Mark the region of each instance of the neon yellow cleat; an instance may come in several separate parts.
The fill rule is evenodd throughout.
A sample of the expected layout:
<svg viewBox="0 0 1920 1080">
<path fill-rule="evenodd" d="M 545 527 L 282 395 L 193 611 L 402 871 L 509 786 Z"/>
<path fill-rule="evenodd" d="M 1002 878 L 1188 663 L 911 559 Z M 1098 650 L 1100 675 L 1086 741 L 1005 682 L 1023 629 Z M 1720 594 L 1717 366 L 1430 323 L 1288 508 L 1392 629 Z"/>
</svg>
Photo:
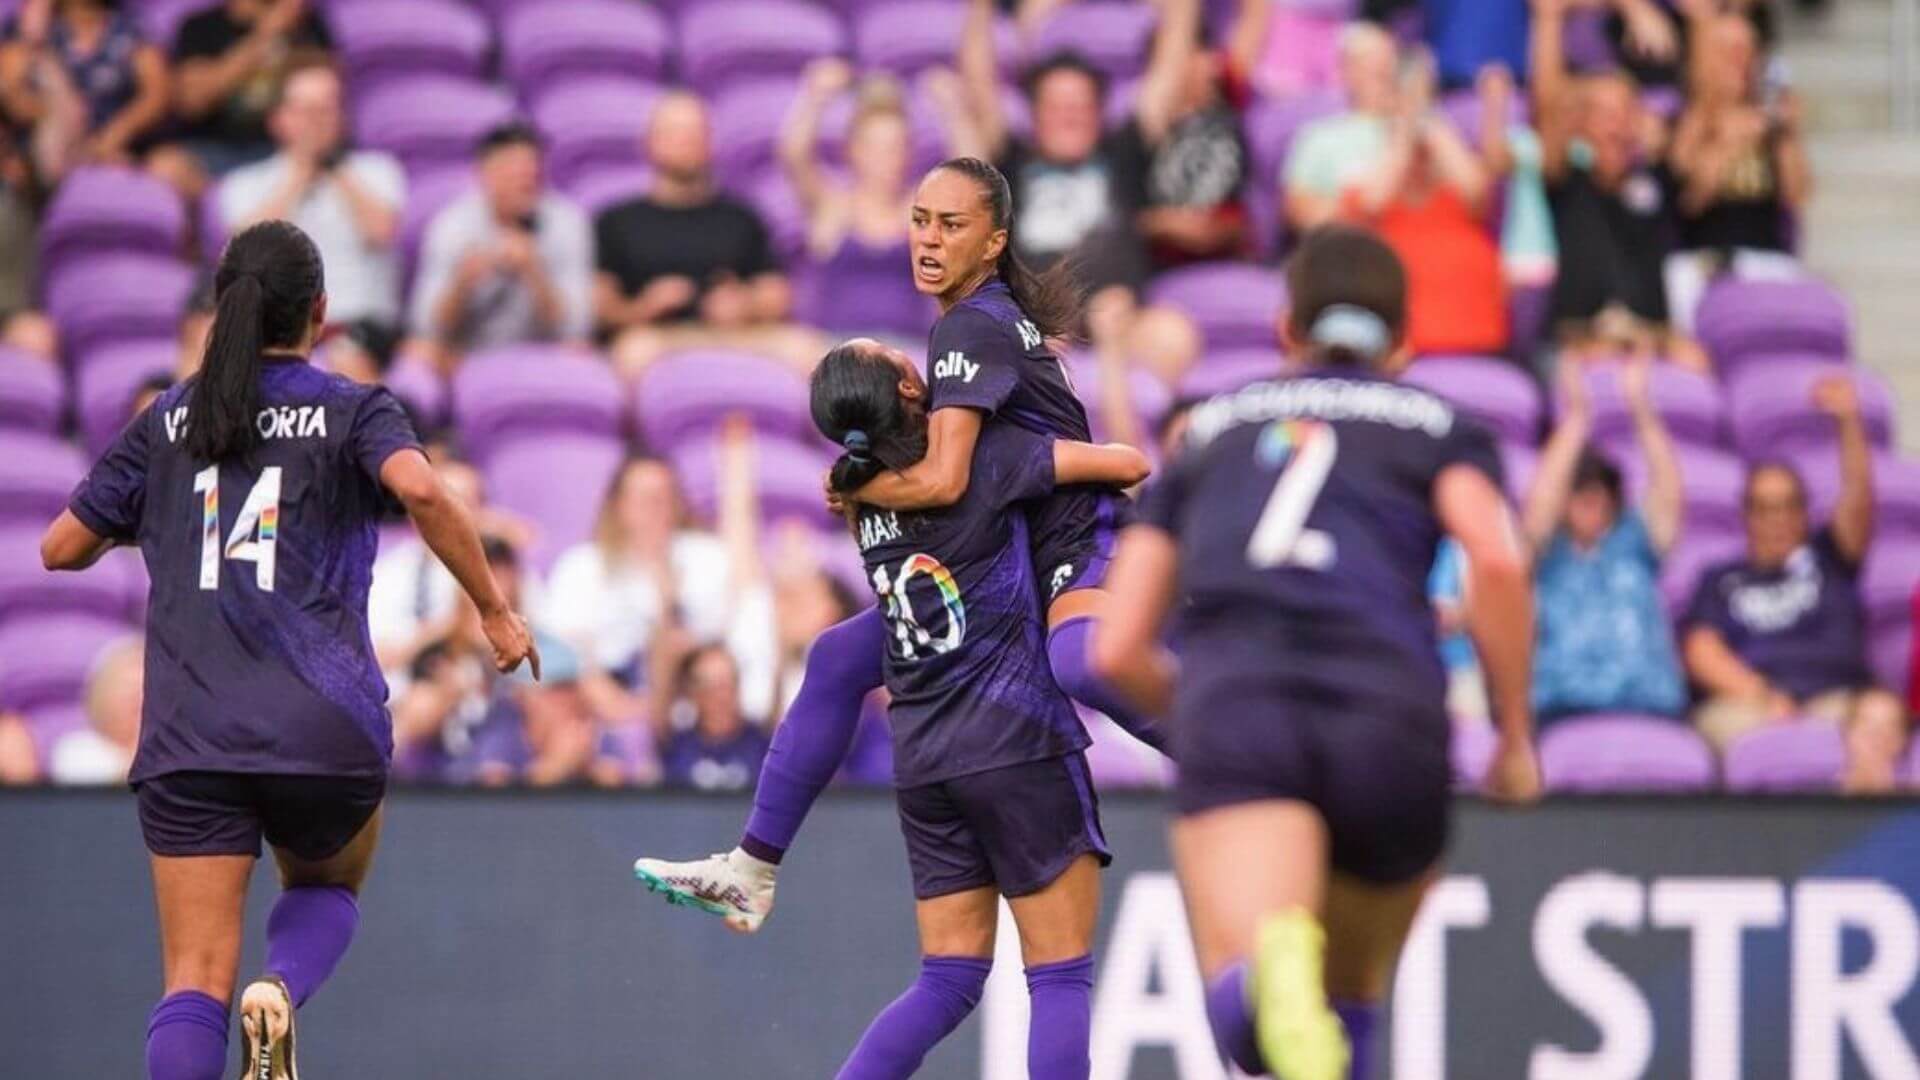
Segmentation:
<svg viewBox="0 0 1920 1080">
<path fill-rule="evenodd" d="M 1290 909 L 1267 918 L 1258 930 L 1252 986 L 1257 1042 L 1263 1058 L 1275 1080 L 1345 1080 L 1351 1052 L 1342 1025 L 1327 1003 L 1324 984 L 1325 933 L 1318 920 L 1304 909 Z"/>
</svg>

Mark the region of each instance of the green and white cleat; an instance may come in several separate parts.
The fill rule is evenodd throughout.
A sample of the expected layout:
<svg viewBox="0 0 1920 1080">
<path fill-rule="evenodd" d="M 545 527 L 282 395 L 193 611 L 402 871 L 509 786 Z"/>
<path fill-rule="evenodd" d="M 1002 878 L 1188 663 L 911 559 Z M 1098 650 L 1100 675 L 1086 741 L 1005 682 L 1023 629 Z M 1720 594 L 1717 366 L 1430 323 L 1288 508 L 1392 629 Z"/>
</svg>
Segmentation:
<svg viewBox="0 0 1920 1080">
<path fill-rule="evenodd" d="M 1345 1080 L 1351 1053 L 1343 1026 L 1327 1002 L 1324 984 L 1325 933 L 1317 919 L 1305 910 L 1292 909 L 1270 917 L 1259 927 L 1252 984 L 1257 1041 L 1262 1057 L 1276 1080 Z"/>
<path fill-rule="evenodd" d="M 737 849 L 690 862 L 674 862 L 642 857 L 634 863 L 634 876 L 650 891 L 664 895 L 670 904 L 694 908 L 722 918 L 729 928 L 743 933 L 755 933 L 771 912 L 778 867 Z"/>
</svg>

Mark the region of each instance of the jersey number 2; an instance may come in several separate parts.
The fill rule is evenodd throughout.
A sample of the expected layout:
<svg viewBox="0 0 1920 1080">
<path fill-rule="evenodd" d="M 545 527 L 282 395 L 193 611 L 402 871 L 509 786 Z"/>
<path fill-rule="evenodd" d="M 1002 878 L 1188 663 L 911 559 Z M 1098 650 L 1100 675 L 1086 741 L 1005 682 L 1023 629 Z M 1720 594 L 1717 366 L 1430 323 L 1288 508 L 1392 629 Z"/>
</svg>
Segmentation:
<svg viewBox="0 0 1920 1080">
<path fill-rule="evenodd" d="M 1333 562 L 1334 550 L 1332 538 L 1322 531 L 1305 528 L 1306 521 L 1332 470 L 1338 450 L 1334 427 L 1316 424 L 1284 465 L 1245 548 L 1249 565 L 1263 570 L 1287 565 L 1320 571 Z"/>
<path fill-rule="evenodd" d="M 261 591 L 274 591 L 275 564 L 282 468 L 278 465 L 264 468 L 248 495 L 223 550 L 220 540 L 219 479 L 218 466 L 210 466 L 195 475 L 194 491 L 201 495 L 202 535 L 200 586 L 201 590 L 214 590 L 218 588 L 221 558 L 255 562 L 256 584 Z"/>
</svg>

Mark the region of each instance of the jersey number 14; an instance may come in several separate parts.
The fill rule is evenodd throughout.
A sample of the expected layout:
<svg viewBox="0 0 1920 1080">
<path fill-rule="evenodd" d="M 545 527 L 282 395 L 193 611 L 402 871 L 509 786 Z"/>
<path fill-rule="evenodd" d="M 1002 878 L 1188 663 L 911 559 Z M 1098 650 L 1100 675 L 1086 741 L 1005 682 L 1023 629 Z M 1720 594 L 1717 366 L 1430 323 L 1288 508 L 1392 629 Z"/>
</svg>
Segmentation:
<svg viewBox="0 0 1920 1080">
<path fill-rule="evenodd" d="M 195 475 L 194 491 L 201 495 L 202 539 L 199 583 L 202 590 L 215 590 L 218 586 L 222 559 L 254 562 L 256 583 L 260 591 L 274 591 L 276 549 L 282 469 L 279 465 L 264 468 L 248 495 L 222 549 L 220 538 L 219 476 L 216 464 Z"/>
</svg>

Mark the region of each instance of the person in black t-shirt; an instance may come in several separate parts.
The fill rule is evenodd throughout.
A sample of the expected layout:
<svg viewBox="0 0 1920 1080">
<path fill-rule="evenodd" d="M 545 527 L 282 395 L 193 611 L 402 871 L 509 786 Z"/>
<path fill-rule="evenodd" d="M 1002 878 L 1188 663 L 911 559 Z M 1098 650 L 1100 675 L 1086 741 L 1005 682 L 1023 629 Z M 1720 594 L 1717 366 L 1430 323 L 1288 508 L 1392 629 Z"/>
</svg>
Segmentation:
<svg viewBox="0 0 1920 1080">
<path fill-rule="evenodd" d="M 749 349 L 810 365 L 817 354 L 818 337 L 786 325 L 792 305 L 790 283 L 776 262 L 766 225 L 749 205 L 718 192 L 714 183 L 708 115 L 703 101 L 689 92 L 670 94 L 654 108 L 645 137 L 645 152 L 655 175 L 648 193 L 602 211 L 595 223 L 597 264 L 593 301 L 598 325 L 612 340 L 615 363 L 631 374 L 669 350 L 713 346 Z"/>
<path fill-rule="evenodd" d="M 151 167 L 191 199 L 199 196 L 211 181 L 238 167 L 271 157 L 275 148 L 265 125 L 282 79 L 295 62 L 327 57 L 333 41 L 323 13 L 309 0 L 225 0 L 187 18 L 176 34 L 170 51 L 174 70 L 173 103 L 177 141 L 156 152 Z"/>
</svg>

